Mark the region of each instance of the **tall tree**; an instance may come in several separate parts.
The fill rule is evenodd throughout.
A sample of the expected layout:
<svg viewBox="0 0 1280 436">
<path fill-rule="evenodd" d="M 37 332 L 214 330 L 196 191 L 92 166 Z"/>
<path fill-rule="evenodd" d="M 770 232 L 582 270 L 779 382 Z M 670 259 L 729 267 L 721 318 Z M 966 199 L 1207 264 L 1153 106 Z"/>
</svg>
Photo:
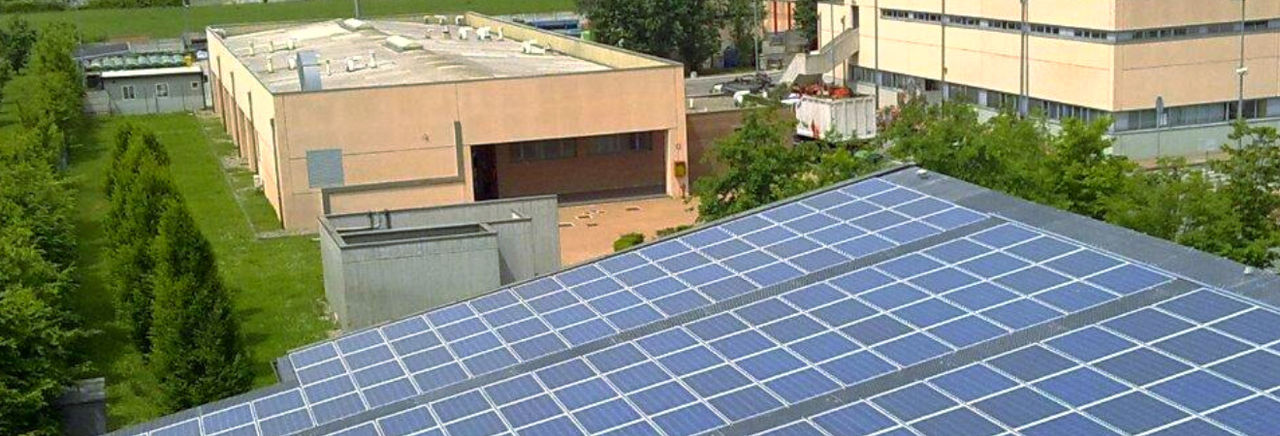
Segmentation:
<svg viewBox="0 0 1280 436">
<path fill-rule="evenodd" d="M 763 36 L 762 19 L 763 0 L 724 0 L 723 9 L 733 43 L 738 52 L 743 64 L 755 65 L 757 61 L 757 54 L 759 49 L 756 45 L 757 38 Z"/>
<path fill-rule="evenodd" d="M 9 80 L 4 89 L 5 101 L 12 104 L 16 115 L 21 125 L 29 129 L 36 129 L 51 123 L 57 125 L 61 130 L 66 131 L 76 127 L 83 116 L 83 103 L 82 94 L 79 84 L 71 85 L 76 79 L 66 73 L 56 72 L 47 73 L 27 73 L 19 75 Z"/>
<path fill-rule="evenodd" d="M 709 221 L 749 210 L 786 197 L 792 182 L 808 169 L 809 158 L 795 151 L 791 143 L 795 121 L 781 117 L 775 108 L 760 108 L 746 112 L 741 126 L 728 136 L 716 141 L 708 157 L 721 167 L 720 171 L 701 178 L 695 184 L 694 191 L 699 199 L 699 220 Z"/>
<path fill-rule="evenodd" d="M 150 156 L 143 156 L 129 185 L 120 187 L 122 192 L 112 197 L 113 209 L 120 211 L 113 232 L 116 241 L 112 248 L 111 275 L 111 284 L 120 299 L 118 306 L 121 319 L 127 321 L 134 344 L 143 353 L 149 353 L 151 349 L 150 335 L 153 318 L 153 279 L 155 263 L 150 250 L 157 235 L 159 219 L 168 201 L 177 198 L 178 194 L 170 179 L 167 168 Z"/>
<path fill-rule="evenodd" d="M 124 153 L 117 158 L 113 154 L 113 164 L 108 168 L 107 183 L 108 197 L 112 204 L 106 219 L 108 240 L 114 247 L 128 242 L 128 235 L 117 230 L 125 229 L 126 211 L 127 203 L 121 194 L 128 191 L 144 162 L 149 161 L 167 167 L 169 160 L 167 152 L 150 131 L 134 131 L 127 136 L 117 135 L 117 140 L 123 139 L 126 143 Z"/>
<path fill-rule="evenodd" d="M 715 51 L 718 45 L 720 23 L 718 19 L 721 15 L 717 3 L 712 0 L 577 0 L 578 11 L 590 20 L 592 32 L 599 42 L 683 62 L 688 70 L 697 70 Z"/>
<path fill-rule="evenodd" d="M 699 220 L 709 221 L 742 212 L 869 172 L 880 167 L 880 157 L 874 153 L 850 150 L 850 143 L 827 143 L 805 142 L 792 144 L 795 126 L 794 120 L 782 116 L 777 107 L 761 107 L 746 113 L 742 125 L 730 135 L 718 141 L 706 159 L 713 161 L 720 170 L 698 180 L 693 191 L 699 199 Z"/>
<path fill-rule="evenodd" d="M 1274 247 L 1280 246 L 1280 172 L 1280 135 L 1275 128 L 1262 126 L 1254 127 L 1238 122 L 1229 138 L 1231 142 L 1221 147 L 1225 157 L 1210 162 L 1210 168 L 1225 179 L 1220 189 L 1229 199 L 1242 224 L 1245 238 Z M 1269 266 L 1278 259 L 1276 253 L 1270 250 L 1255 249 L 1247 251 L 1242 261 L 1257 266 Z"/>
<path fill-rule="evenodd" d="M 817 0 L 796 0 L 794 5 L 795 9 L 794 19 L 797 30 L 804 39 L 809 42 L 810 47 L 816 46 L 817 42 L 818 28 L 818 19 Z"/>
<path fill-rule="evenodd" d="M 1073 212 L 1102 220 L 1108 211 L 1103 200 L 1111 196 L 1120 194 L 1127 186 L 1128 181 L 1139 168 L 1136 164 L 1124 157 L 1107 154 L 1114 141 L 1108 137 L 1111 119 L 1104 117 L 1091 122 L 1070 118 L 1063 120 L 1061 132 L 1051 138 L 1049 156 L 1040 163 L 1040 172 L 1045 181 L 1047 193 L 1030 199 L 1060 207 Z"/>
<path fill-rule="evenodd" d="M 179 200 L 170 199 L 166 204 L 158 226 L 159 234 L 153 246 L 155 263 L 154 284 L 154 319 L 152 329 L 152 369 L 160 379 L 163 396 L 162 401 L 168 410 L 180 410 L 243 392 L 251 386 L 251 376 L 238 325 L 229 296 L 218 275 L 211 246 L 199 231 L 186 209 Z"/>
<path fill-rule="evenodd" d="M 58 413 L 52 405 L 76 372 L 72 364 L 71 344 L 82 336 L 64 306 L 64 293 L 69 283 L 65 270 L 43 258 L 30 229 L 14 225 L 0 226 L 0 434 L 59 435 Z"/>
<path fill-rule="evenodd" d="M 1265 252 L 1270 241 L 1251 240 L 1245 235 L 1244 226 L 1235 212 L 1230 198 L 1218 189 L 1203 171 L 1188 166 L 1184 160 L 1165 159 L 1161 161 L 1159 170 L 1135 173 L 1126 181 L 1132 185 L 1102 200 L 1106 221 L 1118 225 L 1204 251 L 1258 265 L 1257 261 L 1247 261 L 1261 252 Z"/>
<path fill-rule="evenodd" d="M 50 168 L 38 162 L 15 160 L 1 160 L 0 165 L 0 227 L 20 227 L 30 229 L 32 233 L 32 241 L 50 262 L 60 265 L 70 265 L 73 260 L 75 247 L 74 224 L 71 218 L 74 197 L 66 186 Z"/>
<path fill-rule="evenodd" d="M 0 91 L 4 88 L 5 83 L 26 65 L 28 55 L 38 36 L 37 31 L 22 17 L 15 15 L 11 15 L 0 24 Z"/>
</svg>

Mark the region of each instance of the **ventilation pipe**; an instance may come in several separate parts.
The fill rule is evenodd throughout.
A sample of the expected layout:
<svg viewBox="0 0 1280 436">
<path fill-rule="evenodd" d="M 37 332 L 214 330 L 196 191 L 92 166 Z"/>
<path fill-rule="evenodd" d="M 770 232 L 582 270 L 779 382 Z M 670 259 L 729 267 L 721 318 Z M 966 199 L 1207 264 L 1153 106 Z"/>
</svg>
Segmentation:
<svg viewBox="0 0 1280 436">
<path fill-rule="evenodd" d="M 454 24 L 458 26 L 462 26 L 465 21 L 465 17 L 463 15 L 459 15 L 454 17 Z"/>
<path fill-rule="evenodd" d="M 374 69 L 378 68 L 378 62 L 377 64 L 376 54 L 374 51 L 370 51 L 369 54 L 369 68 Z"/>
<path fill-rule="evenodd" d="M 267 59 L 266 65 L 266 69 L 267 73 L 274 73 L 275 71 L 273 60 L 273 58 L 269 57 Z"/>
<path fill-rule="evenodd" d="M 322 90 L 322 82 L 318 57 L 316 51 L 303 51 L 298 53 L 291 59 L 296 66 L 300 83 L 300 87 L 303 92 Z M 325 71 L 331 74 L 328 60 L 325 60 Z"/>
</svg>

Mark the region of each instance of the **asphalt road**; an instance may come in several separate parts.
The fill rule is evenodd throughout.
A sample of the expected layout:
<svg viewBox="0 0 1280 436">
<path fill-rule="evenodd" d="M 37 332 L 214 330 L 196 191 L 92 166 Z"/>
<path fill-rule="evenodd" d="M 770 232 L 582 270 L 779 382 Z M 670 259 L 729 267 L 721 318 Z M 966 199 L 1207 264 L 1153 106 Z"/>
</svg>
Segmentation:
<svg viewBox="0 0 1280 436">
<path fill-rule="evenodd" d="M 737 73 L 733 74 L 729 74 L 710 76 L 700 76 L 696 78 L 685 78 L 686 96 L 697 96 L 711 94 L 711 88 L 716 84 L 733 80 L 736 77 L 752 74 L 750 73 Z M 767 72 L 775 84 L 781 78 L 782 71 L 778 70 L 767 71 Z"/>
</svg>

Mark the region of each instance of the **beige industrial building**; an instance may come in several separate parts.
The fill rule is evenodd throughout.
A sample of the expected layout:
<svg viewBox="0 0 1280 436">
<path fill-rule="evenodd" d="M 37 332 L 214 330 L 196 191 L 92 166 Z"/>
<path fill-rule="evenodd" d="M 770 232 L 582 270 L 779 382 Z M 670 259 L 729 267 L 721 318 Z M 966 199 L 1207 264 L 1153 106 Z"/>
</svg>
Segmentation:
<svg viewBox="0 0 1280 436">
<path fill-rule="evenodd" d="M 430 206 L 553 193 L 565 200 L 648 194 L 685 195 L 688 188 L 683 65 L 472 13 L 462 16 L 426 17 L 419 21 L 347 20 L 209 28 L 209 66 L 216 110 L 251 170 L 259 175 L 263 192 L 288 230 L 315 230 L 319 215 Z"/>
<path fill-rule="evenodd" d="M 1040 110 L 1053 120 L 1070 116 L 1090 118 L 1106 115 L 1113 117 L 1118 152 L 1138 157 L 1199 153 L 1222 144 L 1238 109 L 1239 72 L 1244 72 L 1243 116 L 1255 123 L 1280 125 L 1280 0 L 1248 0 L 1242 13 L 1241 0 L 828 0 L 818 2 L 820 43 L 841 45 L 836 67 L 827 71 L 837 79 L 855 81 L 866 91 L 880 78 L 882 107 L 896 101 L 894 93 L 917 90 L 935 98 L 960 97 L 988 108 L 1016 107 L 1023 89 L 1028 93 L 1028 110 Z M 1168 113 L 1164 123 L 1157 123 L 1157 98 L 1162 98 Z M 1240 69 L 1242 32 L 1244 69 Z"/>
</svg>

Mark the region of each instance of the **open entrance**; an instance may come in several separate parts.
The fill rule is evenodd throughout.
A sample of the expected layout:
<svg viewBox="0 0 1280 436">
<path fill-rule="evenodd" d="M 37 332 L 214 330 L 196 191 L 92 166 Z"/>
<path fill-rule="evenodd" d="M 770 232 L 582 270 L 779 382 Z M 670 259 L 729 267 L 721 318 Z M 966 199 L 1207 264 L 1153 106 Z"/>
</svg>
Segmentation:
<svg viewBox="0 0 1280 436">
<path fill-rule="evenodd" d="M 490 145 L 486 146 L 471 146 L 471 154 L 473 170 L 473 190 L 475 201 L 485 201 L 499 198 L 499 188 L 497 175 L 496 146 Z"/>
<path fill-rule="evenodd" d="M 544 140 L 472 146 L 475 200 L 550 194 L 558 195 L 562 203 L 657 195 L 665 194 L 665 130 L 584 137 L 548 139 Z"/>
</svg>

